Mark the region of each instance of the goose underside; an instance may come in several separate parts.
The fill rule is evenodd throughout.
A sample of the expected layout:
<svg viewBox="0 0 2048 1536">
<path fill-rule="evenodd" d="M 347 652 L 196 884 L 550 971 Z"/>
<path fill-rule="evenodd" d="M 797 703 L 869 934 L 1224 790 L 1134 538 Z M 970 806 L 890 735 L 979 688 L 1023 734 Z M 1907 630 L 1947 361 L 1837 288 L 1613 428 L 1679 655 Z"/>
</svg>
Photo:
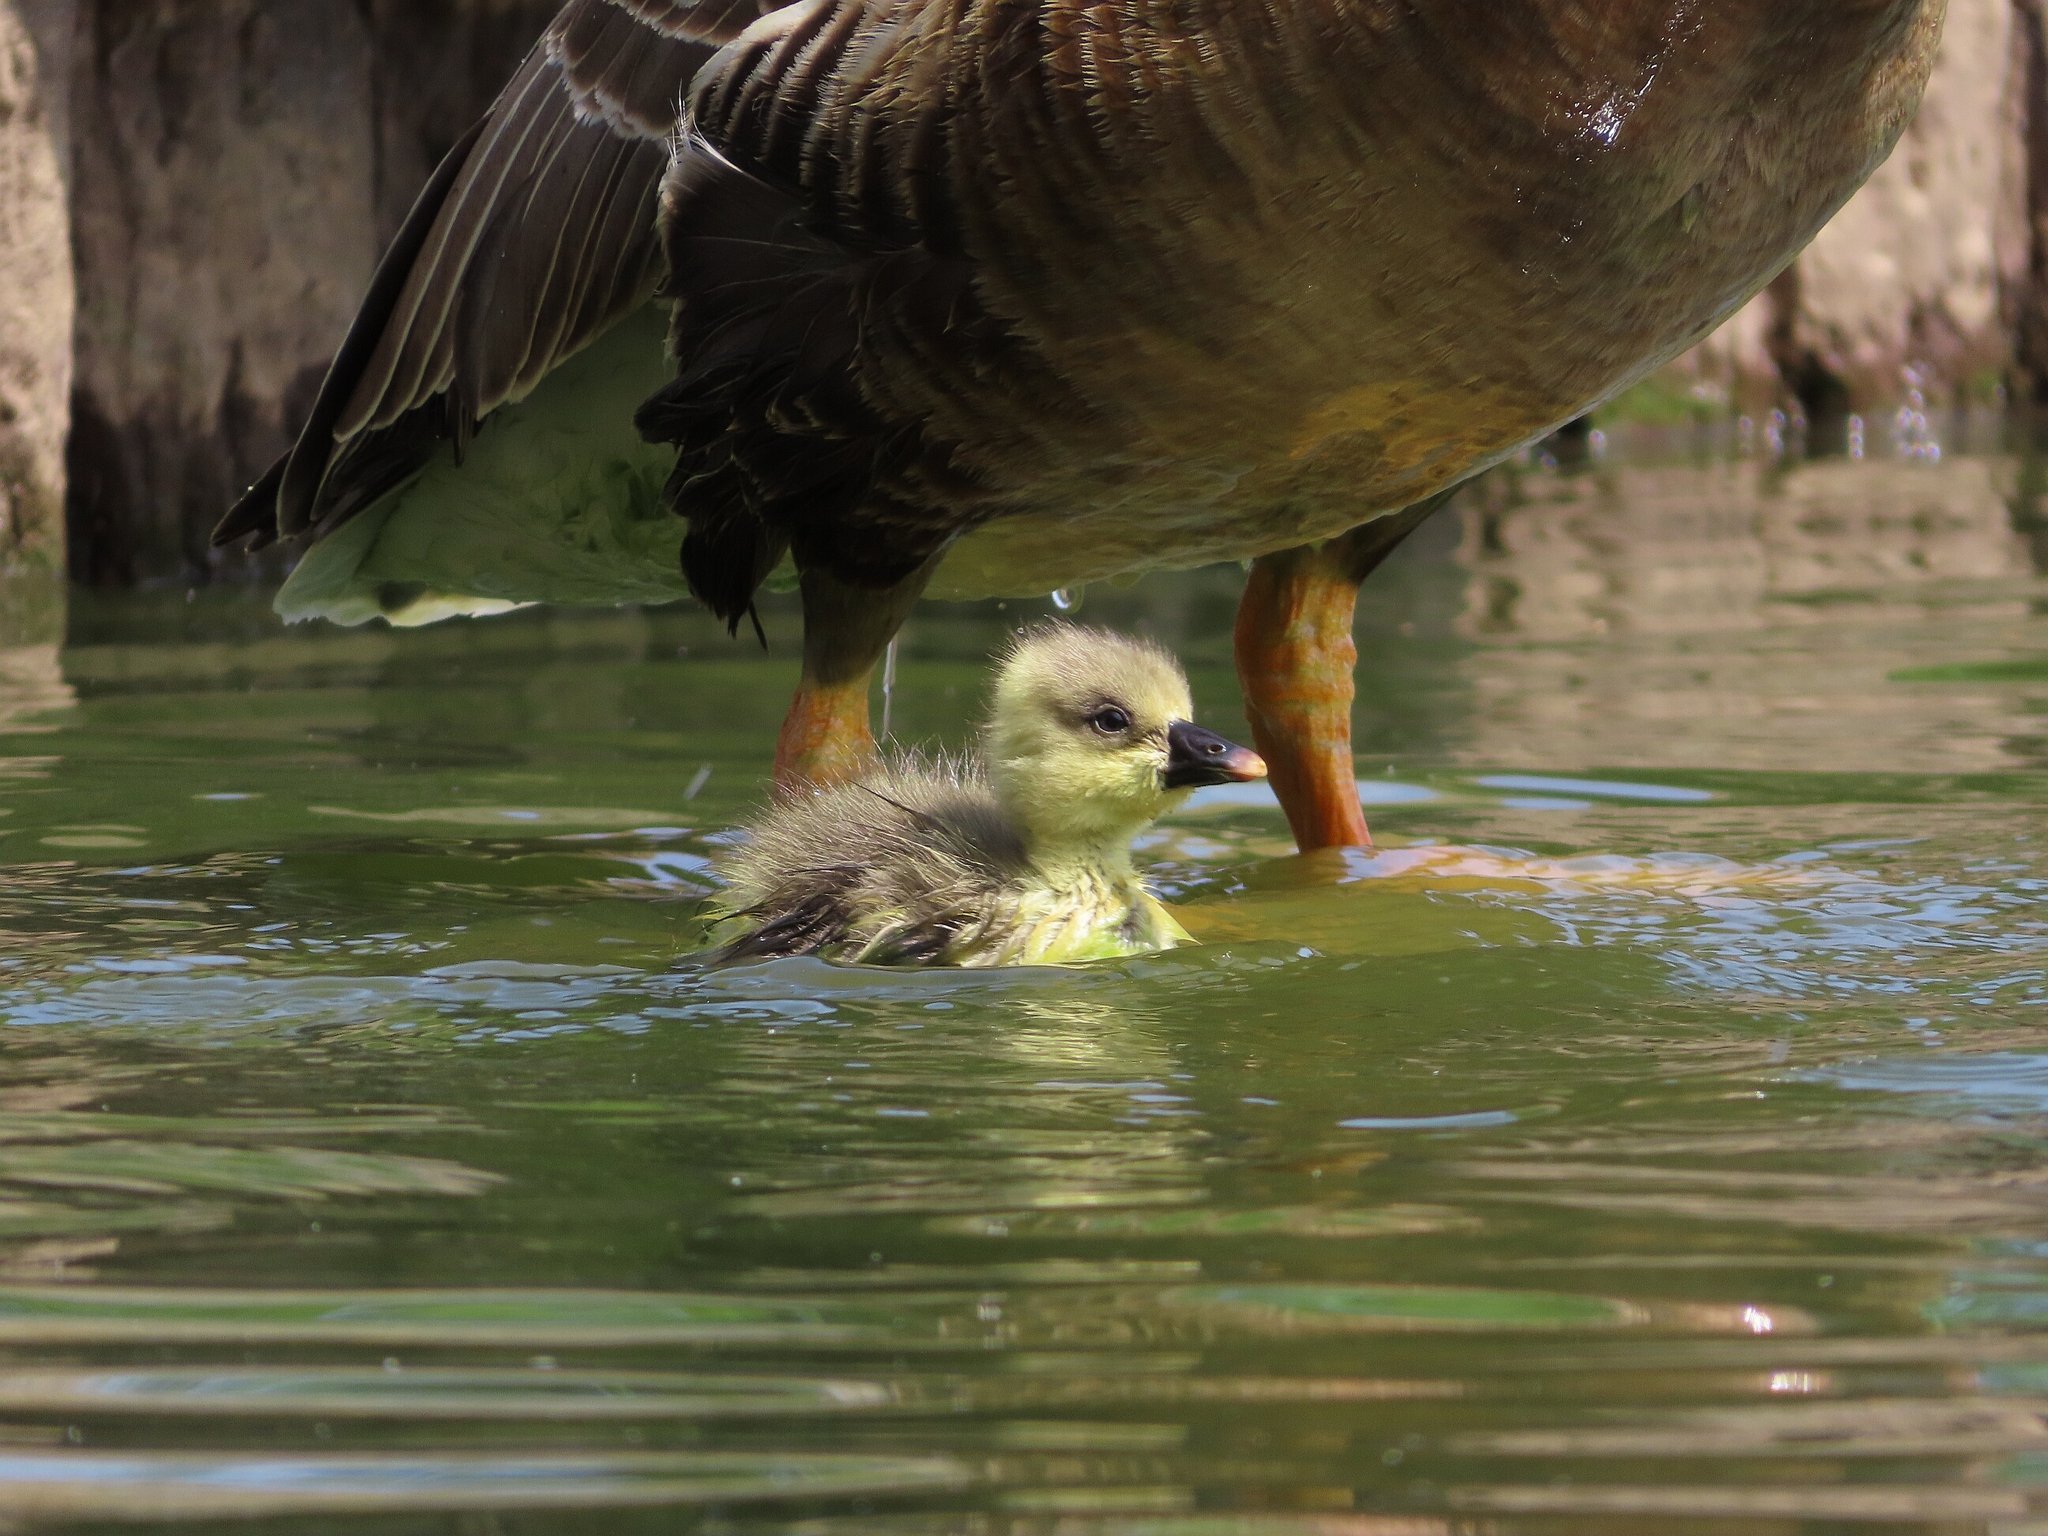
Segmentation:
<svg viewBox="0 0 2048 1536">
<path fill-rule="evenodd" d="M 314 540 L 276 596 L 276 609 L 286 620 L 360 625 L 377 619 L 403 628 L 543 604 L 591 607 L 671 603 L 697 596 L 729 621 L 745 614 L 761 584 L 782 585 L 791 577 L 789 532 L 769 529 L 727 495 L 695 500 L 675 446 L 642 441 L 631 425 L 635 410 L 673 377 L 648 326 L 636 319 L 560 369 L 526 400 L 501 408 L 458 457 L 447 443 L 431 444 L 427 461 L 387 493 Z M 821 560 L 851 582 L 884 588 L 927 561 L 944 536 L 891 526 L 886 512 L 797 543 L 800 556 Z"/>
<path fill-rule="evenodd" d="M 543 603 L 594 606 L 675 601 L 687 595 L 677 559 L 684 528 L 663 502 L 662 489 L 674 455 L 638 441 L 626 423 L 665 375 L 658 312 L 649 310 L 629 320 L 558 369 L 524 400 L 500 408 L 461 454 L 442 442 L 406 483 L 315 540 L 276 597 L 277 611 L 291 621 L 319 618 L 352 626 L 376 619 L 407 626 Z"/>
<path fill-rule="evenodd" d="M 498 407 L 468 443 L 413 442 L 387 427 L 348 444 L 330 477 L 353 497 L 279 595 L 286 616 L 409 624 L 539 602 L 597 604 L 668 601 L 692 593 L 734 627 L 751 609 L 756 591 L 787 559 L 878 590 L 899 584 L 985 513 L 973 475 L 952 472 L 949 445 L 929 439 L 920 410 L 879 405 L 868 386 L 877 367 L 963 348 L 977 364 L 999 359 L 1008 337 L 967 298 L 967 268 L 914 247 L 855 249 L 813 231 L 798 200 L 709 154 L 681 156 L 664 187 L 663 254 L 668 290 L 688 297 L 676 306 L 646 303 L 515 401 Z"/>
</svg>

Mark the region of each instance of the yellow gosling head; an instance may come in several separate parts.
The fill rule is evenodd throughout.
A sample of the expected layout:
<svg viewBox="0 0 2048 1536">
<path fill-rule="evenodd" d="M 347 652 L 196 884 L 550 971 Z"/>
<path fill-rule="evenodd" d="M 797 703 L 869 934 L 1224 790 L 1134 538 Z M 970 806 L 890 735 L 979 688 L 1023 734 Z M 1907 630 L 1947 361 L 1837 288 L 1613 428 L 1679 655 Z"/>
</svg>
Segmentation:
<svg viewBox="0 0 2048 1536">
<path fill-rule="evenodd" d="M 1133 836 L 1199 786 L 1264 778 L 1267 766 L 1257 754 L 1193 723 L 1190 689 L 1175 658 L 1153 645 L 1092 628 L 1049 624 L 1021 635 L 1000 666 L 983 749 L 994 791 L 1020 824 L 1036 862 L 1116 862 L 1125 856 Z"/>
</svg>

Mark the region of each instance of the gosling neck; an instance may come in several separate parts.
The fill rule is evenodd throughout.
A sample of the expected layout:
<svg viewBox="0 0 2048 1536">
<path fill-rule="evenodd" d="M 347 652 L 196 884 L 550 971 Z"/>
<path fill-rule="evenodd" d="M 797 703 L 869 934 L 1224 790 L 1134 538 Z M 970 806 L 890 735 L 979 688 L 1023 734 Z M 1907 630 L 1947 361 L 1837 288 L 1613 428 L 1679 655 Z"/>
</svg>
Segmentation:
<svg viewBox="0 0 2048 1536">
<path fill-rule="evenodd" d="M 1132 842 L 1156 817 L 1157 809 L 1103 802 L 1060 790 L 1045 780 L 1034 765 L 991 755 L 987 763 L 992 790 L 1020 836 L 1028 862 L 1037 873 L 1056 886 L 1095 882 L 1116 883 L 1134 878 Z"/>
<path fill-rule="evenodd" d="M 1131 843 L 1143 825 L 1088 830 L 1064 829 L 1056 833 L 1024 824 L 1025 853 L 1035 871 L 1049 883 L 1060 887 L 1091 882 L 1112 885 L 1121 884 L 1136 878 Z"/>
</svg>

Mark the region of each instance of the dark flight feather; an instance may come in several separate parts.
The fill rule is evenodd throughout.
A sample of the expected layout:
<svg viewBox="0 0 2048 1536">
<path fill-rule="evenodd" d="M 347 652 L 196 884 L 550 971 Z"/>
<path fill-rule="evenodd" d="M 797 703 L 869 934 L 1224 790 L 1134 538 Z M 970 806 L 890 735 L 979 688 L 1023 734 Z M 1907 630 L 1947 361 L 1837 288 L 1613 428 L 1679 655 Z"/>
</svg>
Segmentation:
<svg viewBox="0 0 2048 1536">
<path fill-rule="evenodd" d="M 493 108 L 439 167 L 383 261 L 293 451 L 222 520 L 215 543 L 326 531 L 400 484 L 446 442 L 460 444 L 501 405 L 530 391 L 546 373 L 653 297 L 660 275 L 657 200 L 684 91 L 701 64 L 767 8 L 757 0 L 662 3 L 658 0 L 570 0 Z"/>
</svg>

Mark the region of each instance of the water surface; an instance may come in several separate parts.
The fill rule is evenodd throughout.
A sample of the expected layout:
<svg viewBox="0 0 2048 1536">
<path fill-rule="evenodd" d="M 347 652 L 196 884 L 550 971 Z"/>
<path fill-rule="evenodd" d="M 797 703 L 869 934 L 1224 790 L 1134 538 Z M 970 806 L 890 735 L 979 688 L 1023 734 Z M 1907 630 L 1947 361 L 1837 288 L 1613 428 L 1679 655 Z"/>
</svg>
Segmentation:
<svg viewBox="0 0 2048 1536">
<path fill-rule="evenodd" d="M 110 1529 L 140 1519 L 320 1532 L 794 1531 L 825 1536 L 1406 1536 L 1424 1532 L 2048 1532 L 2048 595 L 2041 534 L 2012 464 L 1967 458 L 1939 465 L 1730 466 L 1503 480 L 1376 579 L 1362 628 L 1361 772 L 1381 852 L 1291 860 L 1278 812 L 1257 792 L 1217 793 L 1156 834 L 1147 851 L 1204 947 L 1074 970 L 906 975 L 792 962 L 707 973 L 696 959 L 707 856 L 757 796 L 794 649 L 783 609 L 765 657 L 689 614 L 533 615 L 406 635 L 279 630 L 254 594 L 80 600 L 65 645 L 0 651 L 0 1515 Z M 991 649 L 1033 606 L 927 611 L 908 638 L 892 711 L 900 736 L 960 741 Z M 1188 657 L 1205 719 L 1239 729 L 1226 655 L 1233 572 L 1089 592 L 1086 618 L 1153 631 Z"/>
</svg>

